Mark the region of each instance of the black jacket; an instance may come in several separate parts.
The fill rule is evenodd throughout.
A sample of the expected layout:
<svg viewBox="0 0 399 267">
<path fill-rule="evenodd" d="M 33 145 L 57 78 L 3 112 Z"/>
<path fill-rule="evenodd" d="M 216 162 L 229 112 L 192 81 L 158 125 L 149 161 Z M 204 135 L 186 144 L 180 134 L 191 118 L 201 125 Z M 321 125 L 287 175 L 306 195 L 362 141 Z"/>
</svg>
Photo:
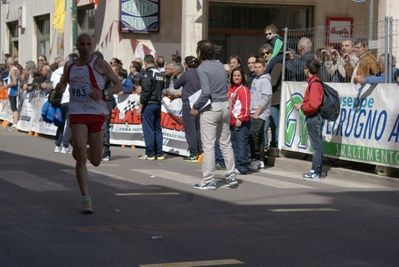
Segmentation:
<svg viewBox="0 0 399 267">
<path fill-rule="evenodd" d="M 142 79 L 142 89 L 140 97 L 140 103 L 144 105 L 150 104 L 153 103 L 157 104 L 161 104 L 162 96 L 162 91 L 164 88 L 164 75 L 154 66 L 150 66 L 152 67 L 147 68 Z"/>
</svg>

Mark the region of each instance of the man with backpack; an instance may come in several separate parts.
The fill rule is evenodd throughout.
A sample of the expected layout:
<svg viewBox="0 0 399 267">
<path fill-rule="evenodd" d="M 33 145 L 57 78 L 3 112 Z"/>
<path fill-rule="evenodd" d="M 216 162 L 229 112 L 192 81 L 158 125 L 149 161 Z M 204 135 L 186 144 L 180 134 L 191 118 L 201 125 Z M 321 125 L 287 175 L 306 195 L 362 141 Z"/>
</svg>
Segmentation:
<svg viewBox="0 0 399 267">
<path fill-rule="evenodd" d="M 317 74 L 320 68 L 320 63 L 314 60 L 307 61 L 304 69 L 304 73 L 307 78 L 308 84 L 302 104 L 296 104 L 294 109 L 299 110 L 301 109 L 306 117 L 306 124 L 311 145 L 313 148 L 312 168 L 308 173 L 303 175 L 304 180 L 322 180 L 323 147 L 322 129 L 324 122 L 319 110 L 323 100 L 324 92 L 323 84 L 319 80 Z"/>
</svg>

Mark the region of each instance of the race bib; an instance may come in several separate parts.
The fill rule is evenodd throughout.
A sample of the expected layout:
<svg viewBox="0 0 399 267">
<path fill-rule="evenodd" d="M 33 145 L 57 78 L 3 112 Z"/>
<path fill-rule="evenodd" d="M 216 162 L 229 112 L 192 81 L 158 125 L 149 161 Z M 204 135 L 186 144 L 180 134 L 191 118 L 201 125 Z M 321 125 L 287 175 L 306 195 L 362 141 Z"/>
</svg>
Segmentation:
<svg viewBox="0 0 399 267">
<path fill-rule="evenodd" d="M 72 101 L 90 101 L 90 99 L 89 95 L 92 90 L 91 88 L 87 87 L 82 87 L 80 88 L 71 88 L 70 91 L 70 97 Z"/>
</svg>

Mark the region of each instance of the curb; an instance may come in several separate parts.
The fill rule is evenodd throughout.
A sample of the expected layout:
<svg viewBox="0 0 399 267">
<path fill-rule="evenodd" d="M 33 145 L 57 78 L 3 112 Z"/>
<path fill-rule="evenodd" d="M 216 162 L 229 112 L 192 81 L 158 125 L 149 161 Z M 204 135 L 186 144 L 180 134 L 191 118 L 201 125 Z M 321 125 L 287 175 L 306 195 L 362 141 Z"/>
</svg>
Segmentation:
<svg viewBox="0 0 399 267">
<path fill-rule="evenodd" d="M 398 178 L 380 175 L 374 173 L 375 169 L 375 166 L 364 164 L 360 166 L 364 171 L 349 169 L 354 167 L 357 163 L 345 161 L 340 161 L 332 163 L 327 160 L 324 160 L 323 165 L 323 169 L 327 174 L 327 176 L 348 180 L 356 181 L 380 185 L 390 187 L 399 188 L 399 180 Z M 283 153 L 287 155 L 280 157 L 269 157 L 267 163 L 268 166 L 302 173 L 307 173 L 311 168 L 312 163 L 311 160 L 306 160 L 302 159 L 303 154 L 301 153 L 290 152 L 289 154 Z"/>
</svg>

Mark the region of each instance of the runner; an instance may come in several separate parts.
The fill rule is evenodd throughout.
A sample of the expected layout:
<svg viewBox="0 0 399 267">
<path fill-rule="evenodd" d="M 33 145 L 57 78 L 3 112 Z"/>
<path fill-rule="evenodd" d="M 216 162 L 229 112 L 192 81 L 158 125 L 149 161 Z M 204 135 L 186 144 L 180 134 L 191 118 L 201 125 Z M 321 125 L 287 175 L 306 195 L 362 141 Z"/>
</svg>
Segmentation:
<svg viewBox="0 0 399 267">
<path fill-rule="evenodd" d="M 79 53 L 79 57 L 75 57 L 68 61 L 64 69 L 64 74 L 56 87 L 56 93 L 64 93 L 67 83 L 69 83 L 70 100 L 69 107 L 69 116 L 73 139 L 73 156 L 76 161 L 76 167 L 75 171 L 81 193 L 83 198 L 82 213 L 93 213 L 92 205 L 88 190 L 88 173 L 86 165 L 87 158 L 93 166 L 99 166 L 102 157 L 103 132 L 105 125 L 105 117 L 108 113 L 105 101 L 105 97 L 118 93 L 123 89 L 122 84 L 107 62 L 92 54 L 92 40 L 89 34 L 82 34 L 78 36 L 76 47 Z M 103 90 L 104 86 L 104 75 L 114 84 L 109 89 Z"/>
</svg>

